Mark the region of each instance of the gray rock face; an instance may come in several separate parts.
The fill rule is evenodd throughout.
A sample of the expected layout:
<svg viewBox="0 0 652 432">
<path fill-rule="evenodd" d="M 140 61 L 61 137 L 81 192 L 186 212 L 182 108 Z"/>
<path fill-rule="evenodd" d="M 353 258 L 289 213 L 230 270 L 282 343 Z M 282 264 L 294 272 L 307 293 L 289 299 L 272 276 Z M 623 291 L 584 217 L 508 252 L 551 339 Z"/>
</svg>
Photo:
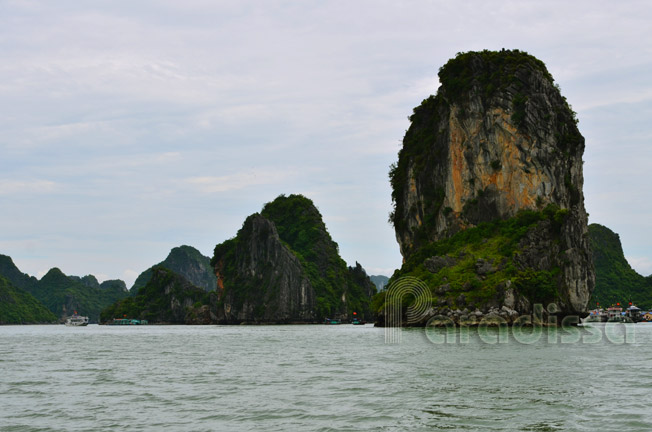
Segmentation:
<svg viewBox="0 0 652 432">
<path fill-rule="evenodd" d="M 425 260 L 424 264 L 428 271 L 435 273 L 446 267 L 454 266 L 456 262 L 452 257 L 433 256 Z"/>
<path fill-rule="evenodd" d="M 214 293 L 208 294 L 208 304 L 201 304 L 207 295 L 204 289 L 193 285 L 180 275 L 168 269 L 161 267 L 153 267 L 152 276 L 144 293 L 142 301 L 147 305 L 140 318 L 149 319 L 151 323 L 186 324 L 207 324 L 216 322 L 216 297 Z"/>
<path fill-rule="evenodd" d="M 218 311 L 218 321 L 231 323 L 238 322 L 312 322 L 316 318 L 314 313 L 315 301 L 314 290 L 298 258 L 283 244 L 273 223 L 258 213 L 247 218 L 239 234 L 233 258 L 215 255 L 214 261 L 217 276 L 218 298 L 224 304 Z M 225 289 L 224 265 L 235 265 L 237 277 L 225 282 L 238 289 Z"/>
<path fill-rule="evenodd" d="M 487 260 L 481 258 L 476 261 L 475 268 L 475 270 L 477 274 L 482 276 L 486 275 L 495 271 L 495 270 L 491 262 Z"/>
<path fill-rule="evenodd" d="M 538 270 L 549 270 L 556 267 L 561 269 L 560 297 L 557 305 L 564 311 L 580 313 L 585 311 L 595 284 L 595 278 L 588 236 L 582 234 L 587 226 L 581 226 L 581 220 L 570 218 L 562 225 L 560 234 L 556 235 L 552 232 L 554 228 L 549 221 L 544 221 L 539 224 L 536 229 L 529 232 L 521 241 L 521 253 L 514 257 L 514 261 L 521 266 Z"/>
<path fill-rule="evenodd" d="M 584 203 L 582 160 L 584 140 L 577 128 L 574 114 L 543 64 L 529 55 L 515 51 L 468 53 L 459 55 L 440 70 L 441 86 L 436 95 L 424 100 L 411 117 L 412 124 L 405 136 L 399 160 L 390 173 L 395 211 L 391 216 L 402 255 L 406 259 L 426 244 L 448 238 L 460 231 L 485 222 L 513 217 L 522 209 L 540 210 L 550 203 L 568 211 L 557 232 L 548 224 L 527 235 L 519 261 L 522 266 L 542 270 L 560 269 L 561 279 L 558 287 L 562 311 L 566 313 L 583 313 L 595 284 Z M 483 276 L 494 271 L 491 262 L 477 261 L 476 274 Z M 431 259 L 425 266 L 435 272 L 443 262 Z"/>
<path fill-rule="evenodd" d="M 107 280 L 103 282 L 99 285 L 99 288 L 103 290 L 114 290 L 122 292 L 128 292 L 125 282 L 121 280 L 117 279 L 115 280 Z"/>
<path fill-rule="evenodd" d="M 87 287 L 94 288 L 100 288 L 100 284 L 97 279 L 94 275 L 87 275 L 82 277 L 76 276 L 70 276 L 68 277 L 82 284 Z"/>
<path fill-rule="evenodd" d="M 222 323 L 256 322 L 261 323 L 306 323 L 321 322 L 326 318 L 344 320 L 354 319 L 371 320 L 370 298 L 377 290 L 360 264 L 356 263 L 355 267 L 347 267 L 346 262 L 340 257 L 337 244 L 330 236 L 319 211 L 311 200 L 301 195 L 281 195 L 271 202 L 265 204 L 261 212 L 248 217 L 235 237 L 216 246 L 211 262 L 217 277 L 217 286 L 222 309 L 220 317 Z"/>
</svg>

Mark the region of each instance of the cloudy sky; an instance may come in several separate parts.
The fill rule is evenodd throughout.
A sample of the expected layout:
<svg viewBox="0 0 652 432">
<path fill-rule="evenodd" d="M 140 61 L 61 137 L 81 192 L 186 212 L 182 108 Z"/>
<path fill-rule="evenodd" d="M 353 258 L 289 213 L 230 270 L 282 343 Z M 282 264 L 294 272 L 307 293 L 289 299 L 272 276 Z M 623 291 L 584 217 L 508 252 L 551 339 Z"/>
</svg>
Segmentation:
<svg viewBox="0 0 652 432">
<path fill-rule="evenodd" d="M 11 256 L 22 271 L 39 277 L 55 265 L 69 275 L 95 274 L 100 280 L 122 278 L 130 286 L 138 273 L 164 258 L 172 247 L 188 243 L 210 257 L 215 245 L 236 234 L 244 219 L 281 193 L 301 193 L 314 200 L 347 263 L 360 262 L 370 274 L 390 274 L 402 261 L 387 216 L 391 208 L 387 169 L 394 162 L 413 107 L 438 89 L 437 69 L 459 51 L 510 48 L 522 49 L 543 60 L 580 118 L 580 130 L 586 139 L 585 193 L 590 222 L 602 223 L 620 234 L 626 255 L 633 267 L 645 275 L 652 273 L 652 195 L 649 169 L 652 165 L 652 4 L 648 1 L 326 1 L 207 1 L 64 1 L 0 0 L 0 253 Z"/>
</svg>

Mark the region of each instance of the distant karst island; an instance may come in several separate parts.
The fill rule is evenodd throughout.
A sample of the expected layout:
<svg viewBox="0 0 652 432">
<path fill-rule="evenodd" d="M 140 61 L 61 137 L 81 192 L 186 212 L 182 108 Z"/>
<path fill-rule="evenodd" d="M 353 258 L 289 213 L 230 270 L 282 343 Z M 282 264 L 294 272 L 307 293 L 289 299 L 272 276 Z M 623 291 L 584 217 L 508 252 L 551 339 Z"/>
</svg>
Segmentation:
<svg viewBox="0 0 652 432">
<path fill-rule="evenodd" d="M 196 324 L 283 324 L 322 323 L 326 318 L 349 322 L 355 317 L 361 320 L 373 320 L 369 302 L 377 290 L 360 264 L 349 268 L 339 255 L 338 245 L 331 238 L 319 212 L 311 200 L 301 195 L 281 195 L 272 202 L 265 204 L 261 212 L 248 216 L 235 237 L 217 245 L 209 266 L 193 253 L 196 265 L 175 265 L 175 271 L 169 270 L 173 261 L 168 257 L 170 264 L 162 263 L 138 278 L 136 285 L 143 281 L 134 296 L 122 300 L 101 312 L 103 321 L 116 317 L 127 316 L 147 320 L 151 323 Z M 208 292 L 192 283 L 191 279 L 208 281 L 211 277 L 215 280 L 213 290 Z M 195 271 L 189 272 L 188 267 L 193 267 Z"/>
</svg>

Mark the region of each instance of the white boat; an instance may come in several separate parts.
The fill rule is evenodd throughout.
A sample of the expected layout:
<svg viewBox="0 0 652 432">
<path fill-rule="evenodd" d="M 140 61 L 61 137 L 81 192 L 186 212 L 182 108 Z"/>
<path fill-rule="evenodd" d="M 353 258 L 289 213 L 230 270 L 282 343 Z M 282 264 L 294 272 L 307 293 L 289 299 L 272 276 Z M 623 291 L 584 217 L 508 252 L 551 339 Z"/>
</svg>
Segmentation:
<svg viewBox="0 0 652 432">
<path fill-rule="evenodd" d="M 75 314 L 68 318 L 66 321 L 65 325 L 68 326 L 87 326 L 89 323 L 89 318 L 86 316 L 81 316 L 75 313 Z"/>
</svg>

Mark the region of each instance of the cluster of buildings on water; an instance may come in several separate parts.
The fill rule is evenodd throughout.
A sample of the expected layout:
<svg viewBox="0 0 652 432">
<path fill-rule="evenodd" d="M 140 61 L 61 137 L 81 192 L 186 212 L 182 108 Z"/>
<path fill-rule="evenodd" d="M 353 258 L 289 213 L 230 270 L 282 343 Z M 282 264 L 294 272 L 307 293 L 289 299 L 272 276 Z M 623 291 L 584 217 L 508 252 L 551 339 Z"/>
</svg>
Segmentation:
<svg viewBox="0 0 652 432">
<path fill-rule="evenodd" d="M 648 322 L 652 322 L 652 311 L 643 311 L 639 308 L 630 302 L 628 307 L 624 310 L 620 303 L 611 306 L 605 309 L 599 307 L 599 303 L 596 309 L 589 311 L 589 316 L 585 318 L 585 322 Z"/>
</svg>

